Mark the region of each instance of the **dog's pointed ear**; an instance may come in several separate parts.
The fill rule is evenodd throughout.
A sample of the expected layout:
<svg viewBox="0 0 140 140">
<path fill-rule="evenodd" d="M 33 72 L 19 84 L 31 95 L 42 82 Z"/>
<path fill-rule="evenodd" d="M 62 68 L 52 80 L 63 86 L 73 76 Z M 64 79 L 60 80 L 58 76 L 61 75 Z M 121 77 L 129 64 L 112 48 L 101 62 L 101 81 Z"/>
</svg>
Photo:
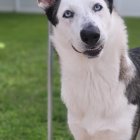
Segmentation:
<svg viewBox="0 0 140 140">
<path fill-rule="evenodd" d="M 50 22 L 51 22 L 55 27 L 58 22 L 58 19 L 56 15 L 57 15 L 57 11 L 59 7 L 60 1 L 62 0 L 37 0 L 38 2 L 38 6 L 44 10 Z"/>
<path fill-rule="evenodd" d="M 37 0 L 38 2 L 38 6 L 43 9 L 45 10 L 49 8 L 54 2 L 54 0 Z"/>
<path fill-rule="evenodd" d="M 107 0 L 109 5 L 110 12 L 112 13 L 113 7 L 113 0 Z"/>
</svg>

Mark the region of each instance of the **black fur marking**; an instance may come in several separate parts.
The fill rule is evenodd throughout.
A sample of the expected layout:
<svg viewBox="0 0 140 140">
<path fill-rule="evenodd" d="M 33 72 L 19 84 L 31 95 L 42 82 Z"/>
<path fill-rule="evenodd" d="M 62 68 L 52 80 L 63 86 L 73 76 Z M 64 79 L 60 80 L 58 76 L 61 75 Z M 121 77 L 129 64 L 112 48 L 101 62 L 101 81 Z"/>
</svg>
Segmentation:
<svg viewBox="0 0 140 140">
<path fill-rule="evenodd" d="M 134 79 L 133 77 L 133 80 L 129 83 L 127 88 L 126 91 L 126 95 L 130 104 L 133 104 L 138 106 L 138 109 L 136 114 L 135 119 L 133 123 L 133 135 L 131 140 L 135 140 L 138 133 L 138 131 L 140 127 L 140 48 L 134 48 L 136 49 L 131 49 L 129 52 L 130 57 L 136 68 L 136 75 Z"/>
<path fill-rule="evenodd" d="M 129 84 L 127 88 L 127 90 L 126 94 L 128 98 L 129 102 L 135 105 L 136 104 L 140 104 L 140 48 L 134 48 L 136 49 L 131 49 L 129 52 L 130 58 L 134 64 L 136 68 L 136 75 L 134 79 L 133 77 L 133 79 Z"/>
<path fill-rule="evenodd" d="M 55 1 L 50 7 L 45 10 L 47 16 L 50 22 L 55 26 L 59 23 L 58 19 L 56 15 L 57 15 L 57 11 L 58 11 L 61 0 L 55 0 Z"/>
<path fill-rule="evenodd" d="M 107 4 L 110 11 L 110 13 L 112 13 L 113 7 L 113 0 L 105 0 L 105 1 Z"/>
</svg>

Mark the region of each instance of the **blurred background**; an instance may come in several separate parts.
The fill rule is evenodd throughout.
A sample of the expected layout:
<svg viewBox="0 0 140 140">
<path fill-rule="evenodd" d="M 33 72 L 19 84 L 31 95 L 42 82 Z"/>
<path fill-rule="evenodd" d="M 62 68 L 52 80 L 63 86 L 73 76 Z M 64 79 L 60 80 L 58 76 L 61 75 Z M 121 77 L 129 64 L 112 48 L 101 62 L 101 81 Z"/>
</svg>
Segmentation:
<svg viewBox="0 0 140 140">
<path fill-rule="evenodd" d="M 47 36 L 47 19 L 42 12 L 37 6 L 36 0 L 0 0 L 0 140 L 46 140 L 47 134 L 47 90 L 46 86 L 47 84 L 47 41 L 48 43 Z M 53 76 L 53 100 L 54 104 L 53 117 L 53 140 L 71 140 L 73 139 L 69 132 L 66 122 L 66 110 L 63 104 L 60 99 L 60 79 L 58 59 L 56 54 L 54 54 L 54 61 L 53 65 L 54 69 Z M 128 28 L 129 38 L 129 44 L 130 48 L 140 46 L 140 0 L 134 0 L 136 1 L 128 0 L 115 0 L 115 6 L 120 15 L 124 17 L 126 24 Z"/>
</svg>

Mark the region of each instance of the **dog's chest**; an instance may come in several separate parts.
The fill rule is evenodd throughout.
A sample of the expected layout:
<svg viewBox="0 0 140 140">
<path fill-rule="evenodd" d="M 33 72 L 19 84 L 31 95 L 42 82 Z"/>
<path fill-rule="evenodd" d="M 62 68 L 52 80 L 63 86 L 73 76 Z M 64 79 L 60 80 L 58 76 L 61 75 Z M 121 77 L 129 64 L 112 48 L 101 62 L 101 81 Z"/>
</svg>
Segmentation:
<svg viewBox="0 0 140 140">
<path fill-rule="evenodd" d="M 75 121 L 71 123 L 75 123 L 87 131 L 92 134 L 98 132 L 96 131 L 110 130 L 114 129 L 114 131 L 120 126 L 124 125 L 126 126 L 131 125 L 135 115 L 136 110 L 135 106 L 128 105 L 127 99 L 125 96 L 125 85 L 117 80 L 118 75 L 116 75 L 104 69 L 101 69 L 104 71 L 97 71 L 99 72 L 93 70 L 90 72 L 84 72 L 81 74 L 68 75 L 66 74 L 62 79 L 62 98 L 64 101 L 68 109 L 68 111 L 70 115 L 69 121 L 70 123 L 72 119 L 73 120 Z M 116 73 L 118 72 L 113 72 Z"/>
<path fill-rule="evenodd" d="M 120 83 L 117 79 L 118 75 L 116 74 L 114 74 L 107 70 L 102 68 L 102 70 L 96 69 L 82 70 L 71 74 L 70 73 L 66 74 L 63 74 L 62 79 L 62 98 L 64 101 L 67 107 L 75 112 L 79 112 L 78 111 L 83 113 L 87 112 L 89 108 L 93 110 L 95 113 L 100 112 L 104 112 L 110 110 L 114 110 L 114 109 L 119 102 L 121 102 L 122 99 L 126 101 L 126 99 L 124 95 L 124 84 Z M 111 105 L 115 104 L 114 105 L 114 106 Z"/>
</svg>

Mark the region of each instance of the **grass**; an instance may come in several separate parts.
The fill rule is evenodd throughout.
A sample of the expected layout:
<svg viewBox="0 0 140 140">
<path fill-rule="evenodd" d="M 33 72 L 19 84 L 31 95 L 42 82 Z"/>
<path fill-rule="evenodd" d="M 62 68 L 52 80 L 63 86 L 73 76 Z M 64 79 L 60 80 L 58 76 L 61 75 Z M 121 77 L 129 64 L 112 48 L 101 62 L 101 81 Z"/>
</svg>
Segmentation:
<svg viewBox="0 0 140 140">
<path fill-rule="evenodd" d="M 46 72 L 47 68 L 46 61 L 47 56 L 46 55 L 47 32 L 46 23 L 46 17 L 39 15 L 13 14 L 5 13 L 1 13 L 0 16 L 1 21 L 0 24 L 0 140 L 46 140 L 47 134 L 47 125 L 46 108 L 47 104 L 46 83 L 47 83 L 46 78 L 47 77 Z M 73 139 L 70 135 L 66 122 L 66 110 L 63 104 L 60 99 L 60 82 L 59 65 L 57 60 L 57 56 L 55 54 L 54 69 L 54 90 L 53 94 L 54 104 L 53 118 L 54 136 L 53 134 L 54 140 L 71 140 Z M 132 18 L 127 18 L 126 21 L 128 28 L 130 36 L 130 46 L 132 47 L 140 45 L 140 19 Z"/>
<path fill-rule="evenodd" d="M 129 44 L 130 48 L 140 47 L 140 18 L 127 18 L 125 19 L 126 23 L 126 24 L 128 28 L 129 40 Z"/>
<path fill-rule="evenodd" d="M 47 36 L 45 30 L 46 32 L 46 22 L 45 18 L 39 15 L 10 14 L 0 14 L 0 20 L 1 18 L 0 27 L 0 44 L 4 44 L 0 48 L 0 140 L 46 140 L 46 122 L 47 124 L 46 115 L 46 68 L 47 70 L 46 61 L 46 40 Z"/>
</svg>

